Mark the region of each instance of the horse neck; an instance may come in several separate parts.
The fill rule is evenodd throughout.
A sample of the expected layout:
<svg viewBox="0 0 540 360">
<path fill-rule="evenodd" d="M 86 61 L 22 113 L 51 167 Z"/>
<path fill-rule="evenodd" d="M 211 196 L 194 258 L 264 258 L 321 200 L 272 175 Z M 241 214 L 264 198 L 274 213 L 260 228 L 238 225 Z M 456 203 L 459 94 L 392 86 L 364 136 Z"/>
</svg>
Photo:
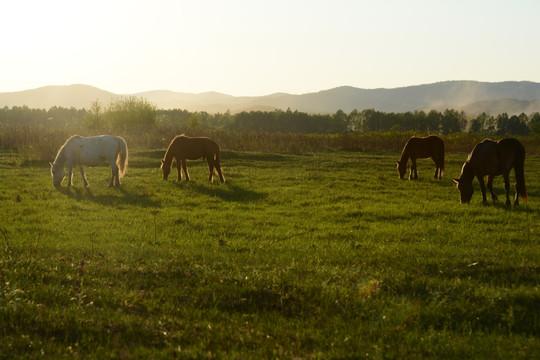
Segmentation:
<svg viewBox="0 0 540 360">
<path fill-rule="evenodd" d="M 460 178 L 465 181 L 470 182 L 472 182 L 474 178 L 475 175 L 474 170 L 470 162 L 471 161 L 466 161 L 462 169 L 462 172 Z"/>
<path fill-rule="evenodd" d="M 164 157 L 164 161 L 163 166 L 166 167 L 171 167 L 173 157 L 174 157 L 173 151 L 171 149 L 172 146 L 169 146 Z"/>
<path fill-rule="evenodd" d="M 401 163 L 405 163 L 406 164 L 409 158 L 409 154 L 407 146 L 403 149 L 399 162 Z"/>
<path fill-rule="evenodd" d="M 65 164 L 66 160 L 65 149 L 65 144 L 59 151 L 54 161 L 53 160 L 53 165 L 56 167 L 63 167 Z"/>
</svg>

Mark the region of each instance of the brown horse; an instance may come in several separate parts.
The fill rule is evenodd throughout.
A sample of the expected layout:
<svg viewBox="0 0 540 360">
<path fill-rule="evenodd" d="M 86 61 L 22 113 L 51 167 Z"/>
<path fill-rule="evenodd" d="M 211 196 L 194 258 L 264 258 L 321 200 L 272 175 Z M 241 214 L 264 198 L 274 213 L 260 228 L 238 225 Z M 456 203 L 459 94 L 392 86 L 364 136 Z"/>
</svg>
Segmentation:
<svg viewBox="0 0 540 360">
<path fill-rule="evenodd" d="M 460 199 L 461 203 L 470 203 L 474 190 L 472 183 L 475 175 L 479 182 L 482 193 L 484 203 L 487 202 L 484 180 L 484 176 L 488 176 L 487 187 L 491 194 L 493 201 L 498 201 L 497 197 L 493 192 L 492 184 L 494 176 L 502 175 L 504 180 L 504 186 L 506 193 L 506 205 L 510 207 L 509 189 L 510 191 L 509 176 L 510 170 L 514 168 L 516 180 L 516 192 L 514 201 L 514 205 L 519 205 L 519 195 L 526 201 L 528 197 L 525 184 L 524 175 L 525 150 L 523 146 L 517 139 L 511 138 L 506 138 L 496 142 L 489 139 L 486 139 L 476 145 L 463 165 L 460 178 L 453 180 L 456 184 L 460 192 Z"/>
<path fill-rule="evenodd" d="M 209 167 L 209 181 L 213 182 L 213 173 L 215 169 L 220 178 L 221 182 L 225 182 L 221 167 L 221 158 L 219 145 L 211 139 L 204 137 L 188 137 L 182 134 L 174 138 L 171 142 L 162 161 L 161 167 L 163 171 L 163 179 L 167 180 L 171 169 L 173 157 L 176 159 L 178 174 L 178 181 L 180 181 L 182 176 L 182 167 L 184 171 L 187 182 L 190 180 L 187 168 L 186 160 L 195 160 L 201 158 L 206 159 Z"/>
<path fill-rule="evenodd" d="M 444 141 L 436 136 L 432 135 L 425 137 L 412 137 L 408 140 L 403 149 L 400 160 L 397 161 L 397 167 L 400 179 L 404 178 L 407 168 L 407 163 L 409 158 L 411 159 L 411 163 L 409 179 L 418 179 L 416 160 L 418 158 L 432 158 L 436 165 L 435 175 L 433 176 L 441 180 L 445 165 L 444 155 L 445 155 Z"/>
</svg>

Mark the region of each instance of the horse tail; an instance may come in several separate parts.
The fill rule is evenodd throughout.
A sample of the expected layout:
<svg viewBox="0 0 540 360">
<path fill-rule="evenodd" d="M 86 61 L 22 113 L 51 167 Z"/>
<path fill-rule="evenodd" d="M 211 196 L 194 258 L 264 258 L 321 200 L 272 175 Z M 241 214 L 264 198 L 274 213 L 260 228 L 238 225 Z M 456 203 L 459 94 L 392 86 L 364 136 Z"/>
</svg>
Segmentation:
<svg viewBox="0 0 540 360">
<path fill-rule="evenodd" d="M 123 138 L 119 137 L 117 137 L 117 141 L 119 145 L 119 149 L 118 153 L 117 164 L 119 168 L 119 177 L 123 177 L 127 169 L 128 163 L 128 149 L 127 144 Z"/>
<path fill-rule="evenodd" d="M 516 190 L 519 195 L 526 201 L 528 200 L 528 196 L 525 183 L 524 171 L 525 153 L 525 149 L 521 143 L 516 157 L 516 161 L 514 165 L 515 174 L 516 178 Z"/>
</svg>

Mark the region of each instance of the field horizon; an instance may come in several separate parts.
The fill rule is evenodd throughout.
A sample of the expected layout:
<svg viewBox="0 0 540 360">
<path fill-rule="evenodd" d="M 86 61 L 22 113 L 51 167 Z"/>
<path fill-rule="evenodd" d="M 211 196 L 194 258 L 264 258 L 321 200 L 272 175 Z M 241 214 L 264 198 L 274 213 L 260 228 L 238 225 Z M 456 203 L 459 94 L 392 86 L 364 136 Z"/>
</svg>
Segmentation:
<svg viewBox="0 0 540 360">
<path fill-rule="evenodd" d="M 175 167 L 168 181 L 162 181 L 159 166 L 165 149 L 130 148 L 129 166 L 120 188 L 108 188 L 109 167 L 85 168 L 90 187 L 84 188 L 78 171 L 74 171 L 72 188 L 54 189 L 47 162 L 27 162 L 16 151 L 0 150 L 2 216 L 0 224 L 0 358 L 116 358 L 120 359 L 169 358 L 470 358 L 530 358 L 539 357 L 540 334 L 538 275 L 540 212 L 540 156 L 527 156 L 524 173 L 530 200 L 508 209 L 503 202 L 482 204 L 477 182 L 471 204 L 461 205 L 451 177 L 458 177 L 466 154 L 448 153 L 443 180 L 433 180 L 434 165 L 431 160 L 418 160 L 419 181 L 399 180 L 395 165 L 399 152 L 334 152 L 295 154 L 225 151 L 221 157 L 226 183 L 207 183 L 208 169 L 205 161 L 188 161 L 191 182 L 175 182 Z M 496 178 L 493 188 L 501 200 L 505 197 L 501 177 Z"/>
</svg>

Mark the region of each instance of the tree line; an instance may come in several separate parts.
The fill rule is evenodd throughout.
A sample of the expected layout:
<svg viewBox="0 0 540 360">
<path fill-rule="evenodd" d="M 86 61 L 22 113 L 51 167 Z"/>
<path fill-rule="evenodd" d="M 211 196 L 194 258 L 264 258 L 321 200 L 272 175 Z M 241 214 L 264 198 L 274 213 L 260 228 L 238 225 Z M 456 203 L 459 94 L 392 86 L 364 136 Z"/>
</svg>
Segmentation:
<svg viewBox="0 0 540 360">
<path fill-rule="evenodd" d="M 484 113 L 469 119 L 464 113 L 449 109 L 442 112 L 435 110 L 398 113 L 389 113 L 368 109 L 362 111 L 354 110 L 348 114 L 340 110 L 333 114 L 310 114 L 293 110 L 257 111 L 244 111 L 233 115 L 229 112 L 212 114 L 205 112 L 193 112 L 177 109 L 170 110 L 158 109 L 143 98 L 129 97 L 104 106 L 96 100 L 88 109 L 53 107 L 48 110 L 23 107 L 0 108 L 0 126 L 26 126 L 68 130 L 119 131 L 125 132 L 156 128 L 188 129 L 194 131 L 206 129 L 276 133 L 324 134 L 384 132 L 390 131 L 441 134 L 467 133 L 499 136 L 512 135 L 524 136 L 540 134 L 540 113 L 514 115 L 510 116 L 505 113 L 494 116 Z"/>
</svg>

